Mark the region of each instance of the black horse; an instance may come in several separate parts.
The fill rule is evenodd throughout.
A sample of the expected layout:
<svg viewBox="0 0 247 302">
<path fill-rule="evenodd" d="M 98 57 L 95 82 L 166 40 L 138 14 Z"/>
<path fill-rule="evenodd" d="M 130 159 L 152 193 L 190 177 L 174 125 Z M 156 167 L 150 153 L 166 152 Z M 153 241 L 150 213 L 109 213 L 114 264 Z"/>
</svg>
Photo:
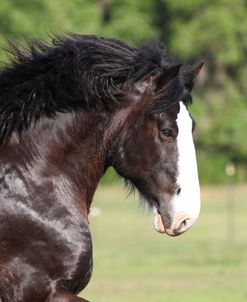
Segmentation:
<svg viewBox="0 0 247 302">
<path fill-rule="evenodd" d="M 12 63 L 2 68 L 0 77 L 0 302 L 77 302 L 85 300 L 76 296 L 89 282 L 92 270 L 92 246 L 88 218 L 90 207 L 98 182 L 109 166 L 113 166 L 119 174 L 135 186 L 155 212 L 155 229 L 173 236 L 178 235 L 190 228 L 200 213 L 200 196 L 195 153 L 192 137 L 193 121 L 186 109 L 191 101 L 191 91 L 194 80 L 201 68 L 202 64 L 193 67 L 178 65 L 167 53 L 163 44 L 159 42 L 146 44 L 136 49 L 117 40 L 88 36 L 72 35 L 64 38 L 56 37 L 51 45 L 38 41 L 33 41 L 28 49 L 23 50 L 12 46 L 11 51 L 13 55 Z"/>
</svg>

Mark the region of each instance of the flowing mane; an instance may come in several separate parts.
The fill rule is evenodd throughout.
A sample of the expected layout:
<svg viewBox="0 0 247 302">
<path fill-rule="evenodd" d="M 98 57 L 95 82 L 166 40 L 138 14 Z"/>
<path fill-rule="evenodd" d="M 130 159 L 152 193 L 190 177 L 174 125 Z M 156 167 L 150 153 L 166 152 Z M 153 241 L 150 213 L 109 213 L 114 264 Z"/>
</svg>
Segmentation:
<svg viewBox="0 0 247 302">
<path fill-rule="evenodd" d="M 81 108 L 88 109 L 95 107 L 96 102 L 101 102 L 107 107 L 111 107 L 111 104 L 119 102 L 119 97 L 124 93 L 121 89 L 123 83 L 129 80 L 135 81 L 157 69 L 166 70 L 175 64 L 175 60 L 167 54 L 165 46 L 162 42 L 153 42 L 143 45 L 138 48 L 132 47 L 118 40 L 92 36 L 73 35 L 66 37 L 55 36 L 51 44 L 38 40 L 32 40 L 27 48 L 21 48 L 11 45 L 8 50 L 12 57 L 11 63 L 2 67 L 0 74 L 0 144 L 6 142 L 14 130 L 20 133 L 43 115 L 50 117 L 54 116 L 57 112 L 63 112 L 77 110 Z"/>
</svg>

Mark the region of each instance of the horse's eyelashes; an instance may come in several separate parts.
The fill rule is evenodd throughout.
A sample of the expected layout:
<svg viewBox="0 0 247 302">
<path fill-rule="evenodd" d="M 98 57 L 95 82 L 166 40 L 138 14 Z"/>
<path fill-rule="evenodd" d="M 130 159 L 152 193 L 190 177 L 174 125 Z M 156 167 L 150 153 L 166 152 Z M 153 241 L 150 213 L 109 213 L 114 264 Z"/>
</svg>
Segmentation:
<svg viewBox="0 0 247 302">
<path fill-rule="evenodd" d="M 162 130 L 161 128 L 162 135 L 166 137 L 171 137 L 172 135 L 172 129 L 168 128 L 163 128 Z"/>
</svg>

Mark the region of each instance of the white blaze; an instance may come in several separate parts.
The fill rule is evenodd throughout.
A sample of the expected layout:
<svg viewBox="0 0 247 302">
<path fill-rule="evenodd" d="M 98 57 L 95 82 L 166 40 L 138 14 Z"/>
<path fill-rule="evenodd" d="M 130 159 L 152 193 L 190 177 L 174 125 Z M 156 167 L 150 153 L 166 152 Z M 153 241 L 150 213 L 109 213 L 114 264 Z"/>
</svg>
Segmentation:
<svg viewBox="0 0 247 302">
<path fill-rule="evenodd" d="M 178 152 L 178 169 L 177 184 L 181 189 L 180 193 L 172 198 L 171 205 L 173 212 L 173 217 L 182 214 L 189 217 L 191 226 L 197 219 L 199 215 L 200 211 L 200 191 L 198 175 L 195 149 L 192 134 L 192 120 L 186 107 L 181 101 L 180 103 L 180 111 L 177 118 L 178 132 L 177 142 Z"/>
</svg>

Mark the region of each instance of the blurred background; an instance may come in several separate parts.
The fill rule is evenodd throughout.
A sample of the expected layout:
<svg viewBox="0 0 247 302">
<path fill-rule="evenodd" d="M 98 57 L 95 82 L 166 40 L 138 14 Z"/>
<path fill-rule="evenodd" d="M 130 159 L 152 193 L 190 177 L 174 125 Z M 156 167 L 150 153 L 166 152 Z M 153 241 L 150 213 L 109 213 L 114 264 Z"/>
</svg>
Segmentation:
<svg viewBox="0 0 247 302">
<path fill-rule="evenodd" d="M 247 301 L 247 206 L 246 202 L 247 188 L 247 140 L 245 135 L 247 131 L 247 65 L 246 61 L 247 47 L 247 0 L 70 0 L 0 0 L 0 43 L 4 48 L 7 40 L 23 43 L 25 39 L 34 37 L 49 40 L 52 33 L 61 33 L 69 31 L 85 34 L 96 34 L 119 38 L 133 45 L 149 40 L 160 39 L 166 43 L 168 50 L 182 62 L 194 63 L 204 60 L 206 64 L 197 82 L 193 95 L 194 102 L 190 111 L 198 124 L 194 136 L 196 144 L 202 193 L 203 208 L 200 220 L 194 228 L 180 238 L 173 239 L 160 236 L 153 231 L 150 213 L 129 201 L 134 199 L 133 194 L 125 200 L 126 192 L 113 170 L 109 170 L 96 194 L 91 217 L 91 224 L 95 249 L 95 272 L 89 287 L 83 295 L 91 301 L 119 302 L 128 300 L 136 302 L 159 301 L 201 302 L 206 301 Z M 9 58 L 1 48 L 0 55 L 1 61 L 6 62 Z"/>
</svg>

